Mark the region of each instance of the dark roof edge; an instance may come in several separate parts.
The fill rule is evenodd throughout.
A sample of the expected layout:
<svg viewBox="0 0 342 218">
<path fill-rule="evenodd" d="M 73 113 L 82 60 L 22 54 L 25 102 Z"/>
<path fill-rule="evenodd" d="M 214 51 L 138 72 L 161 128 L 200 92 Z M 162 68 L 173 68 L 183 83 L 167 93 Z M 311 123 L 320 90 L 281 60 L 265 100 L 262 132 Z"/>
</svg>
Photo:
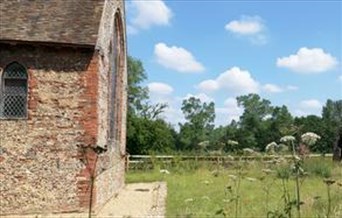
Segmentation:
<svg viewBox="0 0 342 218">
<path fill-rule="evenodd" d="M 84 44 L 66 43 L 51 42 L 33 41 L 14 40 L 0 39 L 0 44 L 9 44 L 14 45 L 18 44 L 25 45 L 38 45 L 49 46 L 60 47 L 79 48 L 85 48 L 95 50 L 96 46 L 97 45 Z"/>
</svg>

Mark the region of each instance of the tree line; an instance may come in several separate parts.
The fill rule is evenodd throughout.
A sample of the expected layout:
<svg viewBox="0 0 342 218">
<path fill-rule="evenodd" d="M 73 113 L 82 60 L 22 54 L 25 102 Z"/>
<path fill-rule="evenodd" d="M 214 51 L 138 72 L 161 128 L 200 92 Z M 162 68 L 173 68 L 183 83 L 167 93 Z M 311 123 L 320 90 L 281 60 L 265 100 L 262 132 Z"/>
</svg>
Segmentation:
<svg viewBox="0 0 342 218">
<path fill-rule="evenodd" d="M 185 118 L 185 122 L 179 124 L 179 131 L 176 131 L 174 127 L 159 116 L 164 112 L 167 104 L 153 104 L 149 103 L 149 97 L 148 88 L 141 84 L 148 78 L 141 61 L 129 56 L 128 61 L 128 109 L 127 132 L 127 152 L 130 154 L 148 154 L 155 153 L 162 154 L 185 153 L 225 153 L 230 152 L 237 153 L 241 151 L 245 148 L 250 148 L 256 151 L 263 152 L 267 144 L 274 142 L 278 143 L 280 138 L 285 135 L 292 135 L 299 139 L 302 134 L 306 132 L 313 132 L 321 136 L 321 140 L 308 149 L 312 152 L 319 153 L 331 153 L 333 150 L 333 146 L 342 134 L 342 100 L 328 100 L 323 107 L 321 117 L 314 115 L 295 117 L 291 114 L 286 106 L 273 106 L 269 100 L 261 98 L 258 94 L 253 94 L 243 95 L 236 98 L 238 105 L 243 108 L 243 112 L 239 119 L 231 121 L 228 125 L 224 126 L 215 127 L 214 123 L 215 117 L 215 106 L 214 102 L 206 103 L 197 98 L 193 97 L 183 100 L 181 109 Z"/>
</svg>

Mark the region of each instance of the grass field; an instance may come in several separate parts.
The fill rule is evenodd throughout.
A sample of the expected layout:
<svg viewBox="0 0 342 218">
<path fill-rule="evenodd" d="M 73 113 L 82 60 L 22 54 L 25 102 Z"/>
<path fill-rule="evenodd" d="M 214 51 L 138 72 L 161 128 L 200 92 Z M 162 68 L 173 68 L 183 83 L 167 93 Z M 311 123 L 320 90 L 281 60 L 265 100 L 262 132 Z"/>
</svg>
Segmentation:
<svg viewBox="0 0 342 218">
<path fill-rule="evenodd" d="M 281 162 L 277 161 L 265 163 L 260 161 L 250 161 L 248 162 L 235 162 L 224 166 L 216 164 L 186 162 L 169 165 L 167 169 L 171 174 L 161 173 L 159 169 L 165 169 L 162 163 L 155 163 L 153 170 L 131 171 L 127 173 L 126 182 L 130 183 L 135 182 L 166 181 L 168 186 L 167 207 L 166 217 L 289 217 L 299 217 L 294 202 L 296 198 L 295 181 L 292 175 L 290 163 L 286 161 Z M 300 211 L 302 217 L 342 217 L 342 172 L 340 164 L 333 164 L 330 159 L 316 158 L 305 160 L 303 166 L 305 173 L 300 179 L 300 193 L 302 205 Z M 329 186 L 323 181 L 326 177 L 336 182 Z M 330 198 L 328 198 L 328 187 L 330 191 Z"/>
</svg>

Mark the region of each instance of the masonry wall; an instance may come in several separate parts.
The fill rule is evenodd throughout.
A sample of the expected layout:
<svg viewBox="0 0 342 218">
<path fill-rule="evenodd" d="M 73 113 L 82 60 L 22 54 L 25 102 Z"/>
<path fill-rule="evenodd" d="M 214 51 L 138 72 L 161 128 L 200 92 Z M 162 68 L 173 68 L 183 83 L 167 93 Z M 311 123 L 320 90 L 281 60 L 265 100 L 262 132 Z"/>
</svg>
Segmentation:
<svg viewBox="0 0 342 218">
<path fill-rule="evenodd" d="M 126 46 L 124 4 L 122 0 L 106 0 L 103 10 L 96 47 L 90 48 L 63 47 L 57 44 L 44 45 L 0 44 L 0 76 L 5 66 L 13 61 L 19 62 L 27 68 L 29 76 L 28 119 L 22 120 L 0 120 L 0 214 L 44 213 L 55 212 L 87 211 L 91 205 L 93 211 L 98 210 L 124 186 L 124 179 L 127 97 Z M 108 140 L 109 112 L 109 107 L 115 107 L 115 139 Z M 115 73 L 116 80 L 114 105 L 109 104 L 109 75 L 111 71 Z M 115 43 L 114 32 L 118 29 L 115 25 L 115 15 L 120 17 L 121 44 Z M 113 47 L 120 46 L 120 60 L 116 66 L 110 67 L 115 58 Z"/>
<path fill-rule="evenodd" d="M 97 57 L 92 49 L 79 49 L 58 47 L 0 44 L 0 73 L 2 73 L 6 65 L 15 60 L 26 67 L 29 75 L 28 110 L 28 119 L 16 120 L 0 120 L 0 214 L 60 212 L 85 210 L 89 204 L 89 168 L 97 154 L 93 155 L 88 162 L 82 157 L 87 146 L 96 144 L 97 124 L 97 90 L 98 83 L 97 76 L 98 68 Z"/>
<path fill-rule="evenodd" d="M 117 194 L 124 184 L 125 162 L 126 128 L 127 96 L 127 78 L 126 55 L 126 48 L 124 1 L 108 0 L 105 5 L 103 13 L 96 47 L 100 54 L 99 63 L 99 68 L 98 119 L 98 134 L 97 143 L 100 145 L 106 145 L 107 151 L 98 156 L 97 169 L 95 181 L 96 198 L 95 210 L 98 209 L 112 197 Z M 109 138 L 109 124 L 110 116 L 109 112 L 111 107 L 114 107 L 115 113 L 114 117 L 115 123 L 114 133 L 115 137 L 112 141 Z M 111 105 L 110 96 L 110 83 L 111 73 L 115 77 L 115 96 L 114 105 Z M 116 17 L 121 20 L 120 28 L 115 22 Z M 117 41 L 115 36 L 120 36 L 121 42 Z M 116 50 L 119 46 L 120 53 Z M 120 61 L 115 61 L 117 57 Z"/>
</svg>

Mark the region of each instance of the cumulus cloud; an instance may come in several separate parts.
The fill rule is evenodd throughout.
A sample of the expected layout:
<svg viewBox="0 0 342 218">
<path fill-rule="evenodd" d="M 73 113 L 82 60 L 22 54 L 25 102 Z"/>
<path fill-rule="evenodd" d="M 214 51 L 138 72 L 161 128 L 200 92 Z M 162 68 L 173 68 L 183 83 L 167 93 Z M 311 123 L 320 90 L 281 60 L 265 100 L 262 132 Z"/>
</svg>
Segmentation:
<svg viewBox="0 0 342 218">
<path fill-rule="evenodd" d="M 265 32 L 265 27 L 263 19 L 258 16 L 241 16 L 239 20 L 235 20 L 231 21 L 225 25 L 225 29 L 230 32 L 236 35 L 244 37 L 247 37 L 252 43 L 257 44 L 264 44 L 267 42 L 267 38 Z"/>
<path fill-rule="evenodd" d="M 195 95 L 191 94 L 187 94 L 183 99 L 188 99 L 192 97 L 193 97 L 197 98 L 201 100 L 201 102 L 205 102 L 207 103 L 214 102 L 214 99 L 208 96 L 208 95 L 204 93 L 200 93 Z"/>
<path fill-rule="evenodd" d="M 234 67 L 230 69 L 221 74 L 214 80 L 206 80 L 201 82 L 198 86 L 198 88 L 202 90 L 204 92 L 208 92 L 220 89 L 225 89 L 232 92 L 234 94 L 239 94 L 258 93 L 259 91 L 259 83 L 255 80 L 254 79 L 248 71 L 242 70 L 238 67 Z"/>
<path fill-rule="evenodd" d="M 248 35 L 260 33 L 263 29 L 263 26 L 261 18 L 257 16 L 243 16 L 239 19 L 241 20 L 234 20 L 225 25 L 225 29 L 234 33 L 245 35 Z"/>
<path fill-rule="evenodd" d="M 279 93 L 284 91 L 282 88 L 274 84 L 267 84 L 263 85 L 263 90 L 270 93 Z"/>
<path fill-rule="evenodd" d="M 235 98 L 227 98 L 224 103 L 224 107 L 217 107 L 216 110 L 216 116 L 215 125 L 219 126 L 220 125 L 226 125 L 229 123 L 233 120 L 239 120 L 239 118 L 242 114 L 243 112 L 243 108 L 239 107 Z"/>
<path fill-rule="evenodd" d="M 153 94 L 164 95 L 168 95 L 172 93 L 173 92 L 173 88 L 169 85 L 165 83 L 156 82 L 152 82 L 147 85 L 148 88 L 150 93 Z"/>
<path fill-rule="evenodd" d="M 144 1 L 139 0 L 135 0 L 130 3 L 128 10 L 132 10 L 134 12 L 134 16 L 131 20 L 131 24 L 136 28 L 145 29 L 147 29 L 154 25 L 164 26 L 169 24 L 173 14 L 171 10 L 162 0 Z"/>
<path fill-rule="evenodd" d="M 298 107 L 295 111 L 295 115 L 297 116 L 301 116 L 314 115 L 321 115 L 322 107 L 323 106 L 321 102 L 319 100 L 315 99 L 308 99 L 300 102 Z"/>
<path fill-rule="evenodd" d="M 338 63 L 335 57 L 328 53 L 325 53 L 323 49 L 319 48 L 314 48 L 310 49 L 310 48 L 303 47 L 298 50 L 296 54 L 291 55 L 287 57 L 278 58 L 276 63 L 278 67 L 282 67 L 287 68 L 295 72 L 307 74 L 321 73 L 333 69 Z"/>
<path fill-rule="evenodd" d="M 219 86 L 217 82 L 215 81 L 217 80 L 207 80 L 203 81 L 196 87 L 202 90 L 205 90 L 207 92 L 215 91 L 219 89 Z"/>
<path fill-rule="evenodd" d="M 203 65 L 195 59 L 193 55 L 188 51 L 185 49 L 181 47 L 172 46 L 168 46 L 164 43 L 159 43 L 155 45 L 154 52 L 155 55 L 158 63 L 167 68 L 175 70 L 179 72 L 190 73 L 199 72 L 203 72 L 205 69 Z"/>
</svg>

